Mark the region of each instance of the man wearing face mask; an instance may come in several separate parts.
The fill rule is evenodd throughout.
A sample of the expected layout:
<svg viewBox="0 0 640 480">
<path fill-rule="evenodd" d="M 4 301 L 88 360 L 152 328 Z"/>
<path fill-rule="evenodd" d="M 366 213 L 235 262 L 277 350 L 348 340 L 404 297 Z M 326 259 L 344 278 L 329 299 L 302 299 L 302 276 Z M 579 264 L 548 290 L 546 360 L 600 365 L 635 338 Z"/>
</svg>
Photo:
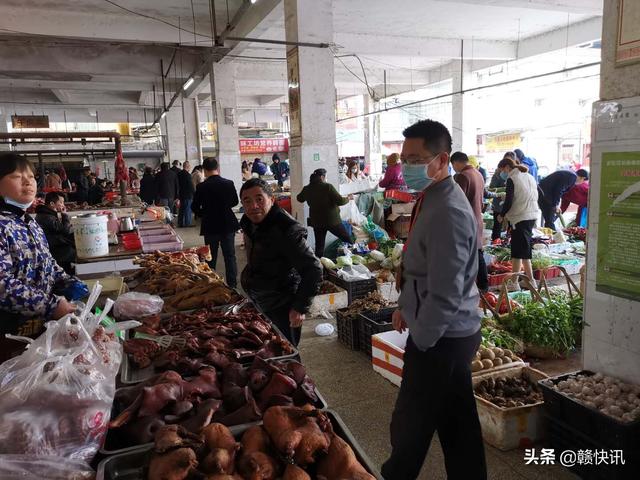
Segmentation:
<svg viewBox="0 0 640 480">
<path fill-rule="evenodd" d="M 477 222 L 468 200 L 448 172 L 452 139 L 446 127 L 435 121 L 423 120 L 406 129 L 402 151 L 403 175 L 408 187 L 421 192 L 411 219 L 412 224 L 403 257 L 402 286 L 399 305 L 392 318 L 394 328 L 399 332 L 409 330 L 404 356 L 402 381 L 391 423 L 392 454 L 382 467 L 383 478 L 390 480 L 414 480 L 418 476 L 436 430 L 444 453 L 448 479 L 487 479 L 483 443 L 471 379 L 470 364 L 481 342 L 478 288 L 474 285 L 478 269 Z"/>
</svg>

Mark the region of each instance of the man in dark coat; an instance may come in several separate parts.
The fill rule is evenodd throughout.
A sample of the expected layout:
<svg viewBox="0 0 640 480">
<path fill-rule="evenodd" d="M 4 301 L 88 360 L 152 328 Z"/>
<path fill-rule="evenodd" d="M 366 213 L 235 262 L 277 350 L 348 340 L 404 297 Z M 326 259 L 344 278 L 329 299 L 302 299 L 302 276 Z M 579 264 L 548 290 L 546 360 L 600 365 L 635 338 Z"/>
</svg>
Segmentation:
<svg viewBox="0 0 640 480">
<path fill-rule="evenodd" d="M 277 180 L 279 186 L 282 187 L 285 180 L 289 177 L 290 171 L 289 166 L 286 162 L 282 162 L 278 154 L 274 154 L 272 157 L 273 162 L 270 168 L 275 180 Z"/>
<path fill-rule="evenodd" d="M 322 269 L 319 262 L 307 244 L 307 230 L 292 217 L 275 203 L 272 192 L 268 184 L 260 179 L 249 179 L 242 187 L 240 195 L 245 214 L 241 220 L 247 251 L 247 265 L 242 274 L 242 285 L 246 293 L 295 346 L 299 343 L 302 323 L 322 280 Z"/>
<path fill-rule="evenodd" d="M 190 164 L 188 160 L 183 163 L 183 169 L 178 173 L 179 187 L 179 193 L 180 205 L 178 219 L 178 227 L 192 227 L 192 209 L 191 207 L 195 190 L 190 170 Z"/>
<path fill-rule="evenodd" d="M 166 162 L 162 162 L 160 171 L 156 176 L 155 180 L 156 192 L 156 205 L 168 207 L 170 211 L 173 211 L 175 200 L 179 194 L 179 185 L 178 178 L 175 172 L 169 169 L 169 164 Z"/>
<path fill-rule="evenodd" d="M 143 177 L 140 181 L 140 197 L 142 201 L 149 205 L 152 205 L 156 199 L 156 191 L 155 180 L 152 168 L 147 166 L 144 171 Z"/>
<path fill-rule="evenodd" d="M 204 159 L 203 165 L 205 181 L 197 185 L 191 208 L 193 212 L 202 219 L 200 235 L 204 236 L 205 243 L 210 246 L 212 259 L 209 265 L 214 269 L 216 268 L 218 249 L 221 246 L 225 264 L 226 283 L 234 289 L 237 284 L 237 265 L 235 253 L 235 234 L 239 229 L 238 221 L 232 209 L 239 203 L 235 186 L 233 182 L 220 176 L 218 160 L 211 157 Z"/>
<path fill-rule="evenodd" d="M 573 171 L 567 170 L 559 170 L 552 173 L 540 181 L 539 188 L 541 192 L 538 203 L 541 210 L 545 225 L 544 226 L 555 231 L 555 226 L 556 214 L 561 212 L 559 206 L 562 196 L 572 188 L 575 184 L 578 176 Z"/>
<path fill-rule="evenodd" d="M 76 260 L 76 251 L 74 237 L 71 228 L 69 217 L 65 212 L 64 196 L 56 192 L 50 192 L 45 197 L 44 204 L 40 205 L 36 208 L 36 220 L 45 233 L 51 254 L 58 264 L 69 274 L 73 274 L 71 263 Z"/>
<path fill-rule="evenodd" d="M 88 196 L 90 185 L 89 178 L 91 174 L 91 171 L 89 167 L 84 167 L 81 173 L 76 186 L 76 191 L 75 198 L 78 203 L 88 202 Z"/>
</svg>

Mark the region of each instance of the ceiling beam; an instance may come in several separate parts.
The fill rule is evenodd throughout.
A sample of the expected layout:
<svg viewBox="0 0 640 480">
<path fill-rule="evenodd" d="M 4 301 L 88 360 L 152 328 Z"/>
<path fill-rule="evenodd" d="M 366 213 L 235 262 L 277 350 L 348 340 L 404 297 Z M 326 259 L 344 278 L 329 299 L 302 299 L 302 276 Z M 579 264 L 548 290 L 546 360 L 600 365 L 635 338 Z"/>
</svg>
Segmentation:
<svg viewBox="0 0 640 480">
<path fill-rule="evenodd" d="M 67 91 L 59 89 L 51 89 L 51 91 L 54 95 L 60 102 L 64 104 L 67 103 L 72 103 L 69 93 Z"/>
<path fill-rule="evenodd" d="M 467 4 L 472 4 L 492 7 L 509 8 L 520 8 L 550 11 L 558 11 L 577 14 L 598 15 L 602 15 L 603 9 L 603 0 L 455 0 L 456 3 Z"/>
</svg>

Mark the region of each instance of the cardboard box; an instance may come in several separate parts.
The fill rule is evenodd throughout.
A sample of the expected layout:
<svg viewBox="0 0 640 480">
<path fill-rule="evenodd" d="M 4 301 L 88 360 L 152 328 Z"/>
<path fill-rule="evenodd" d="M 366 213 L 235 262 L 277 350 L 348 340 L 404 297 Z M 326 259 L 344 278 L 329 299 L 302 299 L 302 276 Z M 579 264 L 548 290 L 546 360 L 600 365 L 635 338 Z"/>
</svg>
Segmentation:
<svg viewBox="0 0 640 480">
<path fill-rule="evenodd" d="M 401 203 L 393 204 L 391 207 L 391 213 L 394 214 L 411 214 L 416 202 L 412 202 L 408 203 Z"/>
<path fill-rule="evenodd" d="M 387 221 L 390 226 L 390 230 L 399 238 L 407 238 L 410 229 L 411 215 L 409 214 L 396 214 L 392 213 L 387 219 Z"/>
<path fill-rule="evenodd" d="M 407 329 L 401 334 L 393 330 L 377 334 L 372 336 L 372 363 L 373 369 L 396 386 L 400 386 L 402 378 L 403 358 L 405 348 L 408 335 Z"/>
</svg>

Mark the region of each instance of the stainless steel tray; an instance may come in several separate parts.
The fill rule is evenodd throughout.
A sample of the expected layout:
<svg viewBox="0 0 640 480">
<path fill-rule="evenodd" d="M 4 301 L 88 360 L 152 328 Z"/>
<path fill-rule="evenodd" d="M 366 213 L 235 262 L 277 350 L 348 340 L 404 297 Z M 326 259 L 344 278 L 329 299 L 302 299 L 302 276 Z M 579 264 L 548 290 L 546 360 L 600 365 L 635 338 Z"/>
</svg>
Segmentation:
<svg viewBox="0 0 640 480">
<path fill-rule="evenodd" d="M 151 454 L 152 446 L 150 445 L 136 448 L 126 452 L 111 456 L 101 461 L 98 466 L 96 480 L 146 480 L 145 470 Z M 337 413 L 331 410 L 325 410 L 331 420 L 335 433 L 343 439 L 350 445 L 359 461 L 377 480 L 384 480 L 368 456 L 360 446 Z M 238 440 L 244 432 L 250 426 L 247 426 L 243 429 L 237 429 L 234 434 Z"/>
</svg>

